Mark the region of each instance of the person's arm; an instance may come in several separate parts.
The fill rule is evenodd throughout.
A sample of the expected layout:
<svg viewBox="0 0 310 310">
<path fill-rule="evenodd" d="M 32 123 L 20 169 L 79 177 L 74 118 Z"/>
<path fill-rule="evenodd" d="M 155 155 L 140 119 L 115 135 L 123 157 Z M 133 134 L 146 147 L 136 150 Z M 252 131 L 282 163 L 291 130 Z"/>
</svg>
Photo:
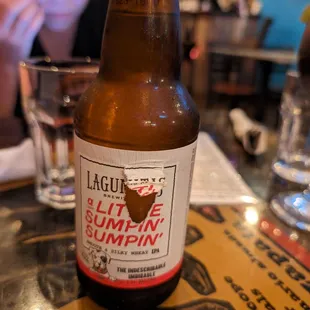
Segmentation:
<svg viewBox="0 0 310 310">
<path fill-rule="evenodd" d="M 39 7 L 36 0 L 0 0 L 0 147 L 7 144 L 9 140 L 13 142 L 19 140 L 17 137 L 22 134 L 22 126 L 14 117 L 14 113 L 18 89 L 18 79 L 19 75 L 18 66 L 20 61 L 28 57 L 35 37 L 43 24 L 44 16 L 43 10 Z"/>
<path fill-rule="evenodd" d="M 17 68 L 17 64 L 13 65 L 14 64 L 9 64 L 4 61 L 2 62 L 0 59 L 0 118 L 5 119 L 13 117 L 14 113 L 14 108 L 16 100 L 17 87 L 18 79 Z"/>
<path fill-rule="evenodd" d="M 0 149 L 12 146 L 20 143 L 23 138 L 23 128 L 22 124 L 20 120 L 14 117 L 14 106 L 15 106 L 18 78 L 16 71 L 16 66 L 11 67 L 5 63 L 0 64 Z"/>
</svg>

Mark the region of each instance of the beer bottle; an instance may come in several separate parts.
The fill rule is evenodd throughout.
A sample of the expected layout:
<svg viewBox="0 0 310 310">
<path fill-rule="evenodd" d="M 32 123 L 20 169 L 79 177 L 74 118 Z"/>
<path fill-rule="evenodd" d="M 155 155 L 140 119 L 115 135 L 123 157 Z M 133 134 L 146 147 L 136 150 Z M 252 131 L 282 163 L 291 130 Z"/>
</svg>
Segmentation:
<svg viewBox="0 0 310 310">
<path fill-rule="evenodd" d="M 99 304 L 110 309 L 149 309 L 163 302 L 174 290 L 180 278 L 185 239 L 191 180 L 199 126 L 199 115 L 189 94 L 180 81 L 181 46 L 180 37 L 180 17 L 178 0 L 111 0 L 104 37 L 100 70 L 98 77 L 82 98 L 76 108 L 75 123 L 76 199 L 77 262 L 79 279 L 89 296 Z"/>
</svg>

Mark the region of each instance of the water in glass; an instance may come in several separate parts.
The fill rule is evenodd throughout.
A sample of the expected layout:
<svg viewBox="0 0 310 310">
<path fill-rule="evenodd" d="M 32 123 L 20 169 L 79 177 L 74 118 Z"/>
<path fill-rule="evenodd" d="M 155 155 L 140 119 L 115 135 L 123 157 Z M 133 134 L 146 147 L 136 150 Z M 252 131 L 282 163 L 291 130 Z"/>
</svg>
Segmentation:
<svg viewBox="0 0 310 310">
<path fill-rule="evenodd" d="M 75 207 L 74 178 L 73 133 L 73 116 L 75 106 L 80 97 L 94 79 L 98 70 L 98 65 L 88 61 L 84 63 L 76 60 L 53 63 L 41 60 L 36 62 L 24 63 L 21 66 L 21 73 L 23 105 L 27 121 L 29 125 L 35 148 L 36 162 L 37 166 L 36 189 L 36 195 L 38 200 L 43 203 L 59 209 L 67 209 Z"/>
</svg>

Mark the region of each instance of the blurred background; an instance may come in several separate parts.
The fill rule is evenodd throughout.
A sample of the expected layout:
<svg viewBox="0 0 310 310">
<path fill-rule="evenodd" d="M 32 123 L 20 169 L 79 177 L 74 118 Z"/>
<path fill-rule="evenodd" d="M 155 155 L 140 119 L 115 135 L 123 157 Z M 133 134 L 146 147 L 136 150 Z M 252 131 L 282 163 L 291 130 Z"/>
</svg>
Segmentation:
<svg viewBox="0 0 310 310">
<path fill-rule="evenodd" d="M 305 25 L 299 20 L 308 0 L 185 0 L 180 0 L 182 15 L 183 39 L 184 49 L 183 80 L 195 98 L 201 108 L 208 106 L 208 111 L 225 109 L 240 106 L 256 119 L 272 127 L 278 126 L 277 111 L 281 98 L 287 71 L 296 69 L 296 54 Z M 260 111 L 263 107 L 265 112 Z"/>
<path fill-rule="evenodd" d="M 180 0 L 182 28 L 183 58 L 182 79 L 199 106 L 204 120 L 213 119 L 212 111 L 216 111 L 217 116 L 221 116 L 220 111 L 227 111 L 237 107 L 244 109 L 249 116 L 273 128 L 278 126 L 278 109 L 285 82 L 286 73 L 290 70 L 296 70 L 296 54 L 304 28 L 300 18 L 309 0 Z M 2 97 L 0 108 L 0 118 L 5 121 L 0 122 L 0 130 L 6 134 L 0 137 L 0 147 L 18 144 L 27 130 L 21 106 L 18 67 L 19 61 L 32 57 L 48 57 L 53 60 L 61 60 L 73 57 L 88 57 L 92 59 L 100 58 L 101 43 L 108 3 L 108 0 L 68 0 L 64 1 L 44 0 L 0 0 L 0 93 Z M 23 121 L 23 128 L 15 122 Z M 14 117 L 15 124 L 11 124 Z"/>
<path fill-rule="evenodd" d="M 201 114 L 201 129 L 191 197 L 192 208 L 186 241 L 196 236 L 202 250 L 185 256 L 183 280 L 189 283 L 176 295 L 191 299 L 188 289 L 194 289 L 196 298 L 191 304 L 176 305 L 180 309 L 202 309 L 225 308 L 227 298 L 227 309 L 242 309 L 267 297 L 278 307 L 278 301 L 292 305 L 293 301 L 266 278 L 266 283 L 257 281 L 266 270 L 250 262 L 252 268 L 237 268 L 242 260 L 250 257 L 244 249 L 253 249 L 255 240 L 269 240 L 267 244 L 255 251 L 256 262 L 264 262 L 271 271 L 277 259 L 283 260 L 277 272 L 299 297 L 298 303 L 308 300 L 309 286 L 306 270 L 310 270 L 310 234 L 304 234 L 295 228 L 310 232 L 310 108 L 309 93 L 302 91 L 297 70 L 297 52 L 305 27 L 300 18 L 310 0 L 180 0 L 183 43 L 182 79 L 197 104 Z M 0 271 L 0 309 L 56 309 L 83 296 L 76 275 L 74 216 L 71 209 L 75 207 L 73 148 L 73 114 L 76 102 L 95 75 L 99 65 L 90 61 L 99 58 L 108 0 L 0 0 L 0 247 L 2 267 Z M 261 284 L 261 292 L 268 288 L 266 294 L 254 297 L 246 304 L 240 294 L 227 294 L 227 286 L 220 287 L 227 273 L 237 280 L 238 284 L 247 288 Z M 238 204 L 257 202 L 258 198 L 263 204 L 242 207 Z M 205 298 L 214 287 L 221 288 L 210 298 Z M 219 243 L 217 233 L 222 235 L 224 231 L 228 238 Z M 30 57 L 40 57 L 41 61 L 34 60 L 18 63 Z M 228 265 L 227 257 L 231 250 L 233 258 Z M 309 40 L 304 41 L 306 52 Z M 310 37 L 310 23 L 306 37 Z M 306 70 L 309 58 L 305 57 Z M 29 137 L 29 127 L 34 143 Z M 210 275 L 214 278 L 215 285 L 211 282 Z M 277 218 L 283 220 L 287 225 L 282 224 Z M 229 286 L 238 285 L 228 281 Z"/>
</svg>

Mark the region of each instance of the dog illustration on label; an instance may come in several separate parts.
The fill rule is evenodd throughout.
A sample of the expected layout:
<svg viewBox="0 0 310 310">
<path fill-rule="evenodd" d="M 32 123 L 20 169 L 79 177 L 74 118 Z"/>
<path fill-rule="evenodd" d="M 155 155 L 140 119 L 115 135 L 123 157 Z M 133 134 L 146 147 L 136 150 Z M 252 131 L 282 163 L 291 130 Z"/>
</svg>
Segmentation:
<svg viewBox="0 0 310 310">
<path fill-rule="evenodd" d="M 117 280 L 109 274 L 108 266 L 111 262 L 111 257 L 104 251 L 99 250 L 95 249 L 90 249 L 89 252 L 89 256 L 91 257 L 92 261 L 92 269 L 96 272 L 100 274 L 100 275 L 113 281 Z"/>
</svg>

